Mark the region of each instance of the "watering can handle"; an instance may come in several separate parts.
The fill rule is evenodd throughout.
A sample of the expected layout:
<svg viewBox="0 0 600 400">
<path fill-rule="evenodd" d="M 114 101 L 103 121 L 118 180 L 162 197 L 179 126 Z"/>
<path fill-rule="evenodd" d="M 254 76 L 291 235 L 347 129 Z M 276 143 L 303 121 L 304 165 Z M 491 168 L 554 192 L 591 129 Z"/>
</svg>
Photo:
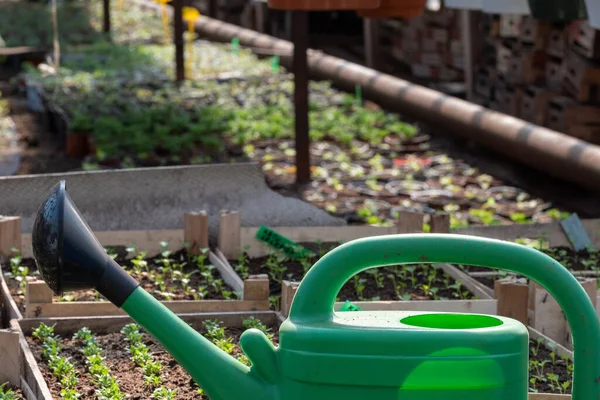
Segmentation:
<svg viewBox="0 0 600 400">
<path fill-rule="evenodd" d="M 421 263 L 450 263 L 502 269 L 523 275 L 537 282 L 553 296 L 561 307 L 571 328 L 574 347 L 574 358 L 580 368 L 574 369 L 573 390 L 573 400 L 600 399 L 600 323 L 592 303 L 582 286 L 570 272 L 552 258 L 534 249 L 508 242 L 464 235 L 438 234 L 402 234 L 358 239 L 339 246 L 320 259 L 308 272 L 299 286 L 291 306 L 289 318 L 294 322 L 313 323 L 332 321 L 334 316 L 334 303 L 341 288 L 354 275 L 367 269 L 384 266 Z"/>
</svg>

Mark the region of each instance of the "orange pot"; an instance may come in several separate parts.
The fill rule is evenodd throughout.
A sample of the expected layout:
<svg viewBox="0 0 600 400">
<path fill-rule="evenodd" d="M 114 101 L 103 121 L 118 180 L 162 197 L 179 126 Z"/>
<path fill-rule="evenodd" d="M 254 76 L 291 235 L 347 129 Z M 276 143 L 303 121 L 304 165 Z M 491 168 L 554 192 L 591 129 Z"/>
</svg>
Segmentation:
<svg viewBox="0 0 600 400">
<path fill-rule="evenodd" d="M 269 8 L 287 10 L 321 11 L 334 10 L 352 10 L 375 9 L 384 1 L 381 0 L 268 0 Z"/>
<path fill-rule="evenodd" d="M 427 0 L 381 0 L 381 4 L 377 9 L 359 10 L 358 15 L 364 18 L 372 18 L 376 19 L 381 18 L 412 18 L 421 16 L 426 6 Z"/>
</svg>

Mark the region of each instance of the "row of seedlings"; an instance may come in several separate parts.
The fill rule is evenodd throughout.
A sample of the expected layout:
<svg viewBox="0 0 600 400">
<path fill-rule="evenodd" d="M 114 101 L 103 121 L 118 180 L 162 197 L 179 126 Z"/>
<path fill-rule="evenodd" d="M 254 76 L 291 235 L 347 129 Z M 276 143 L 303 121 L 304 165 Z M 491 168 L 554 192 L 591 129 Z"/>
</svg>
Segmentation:
<svg viewBox="0 0 600 400">
<path fill-rule="evenodd" d="M 97 237 L 107 250 L 110 256 L 126 269 L 140 284 L 147 291 L 176 313 L 219 312 L 269 310 L 268 281 L 265 276 L 248 276 L 242 280 L 208 248 L 208 217 L 204 211 L 184 214 L 184 229 L 175 231 L 169 234 L 165 231 L 120 231 L 98 232 Z M 18 312 L 26 318 L 123 315 L 122 311 L 93 290 L 82 290 L 55 296 L 40 276 L 31 252 L 31 235 L 20 233 L 20 218 L 15 217 L 0 220 L 0 252 L 6 255 L 2 273 Z M 166 234 L 168 241 L 161 237 L 161 232 Z"/>
</svg>

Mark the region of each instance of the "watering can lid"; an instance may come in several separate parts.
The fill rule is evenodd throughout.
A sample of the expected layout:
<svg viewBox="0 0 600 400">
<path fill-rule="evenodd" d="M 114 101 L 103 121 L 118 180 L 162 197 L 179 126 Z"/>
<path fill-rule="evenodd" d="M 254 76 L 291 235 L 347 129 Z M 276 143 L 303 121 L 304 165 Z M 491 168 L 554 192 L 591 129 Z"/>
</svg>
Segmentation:
<svg viewBox="0 0 600 400">
<path fill-rule="evenodd" d="M 420 356 L 431 353 L 433 348 L 437 346 L 467 348 L 477 347 L 484 348 L 487 354 L 513 354 L 523 343 L 523 339 L 527 343 L 528 332 L 526 327 L 518 321 L 502 317 L 474 314 L 436 313 L 401 311 L 355 311 L 335 313 L 333 320 L 321 322 L 306 322 L 289 319 L 284 322 L 280 329 L 280 345 L 282 350 L 291 350 L 314 354 L 367 355 L 377 355 Z"/>
</svg>

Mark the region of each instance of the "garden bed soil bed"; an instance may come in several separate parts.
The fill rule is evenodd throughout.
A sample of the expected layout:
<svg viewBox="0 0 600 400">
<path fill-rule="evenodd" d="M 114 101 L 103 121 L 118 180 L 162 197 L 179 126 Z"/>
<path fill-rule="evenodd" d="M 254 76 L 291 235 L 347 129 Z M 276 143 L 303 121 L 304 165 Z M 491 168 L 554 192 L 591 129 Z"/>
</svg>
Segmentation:
<svg viewBox="0 0 600 400">
<path fill-rule="evenodd" d="M 566 247 L 554 247 L 550 248 L 542 248 L 541 251 L 555 260 L 572 272 L 600 272 L 600 252 L 585 249 L 579 251 Z M 459 268 L 468 273 L 477 272 L 496 272 L 496 274 L 488 276 L 475 276 L 474 279 L 486 286 L 493 289 L 495 280 L 500 279 L 509 275 L 508 271 L 501 271 L 483 267 L 471 266 L 460 266 Z M 591 274 L 590 276 L 595 276 Z"/>
<path fill-rule="evenodd" d="M 474 299 L 473 295 L 444 271 L 429 264 L 413 264 L 415 265 L 394 266 L 371 269 L 355 276 L 344 285 L 338 295 L 339 301 L 360 301 L 371 300 L 375 301 L 420 300 L 466 299 Z M 300 260 L 289 259 L 279 252 L 272 252 L 269 256 L 254 258 L 250 258 L 245 254 L 238 259 L 229 261 L 232 266 L 244 280 L 246 275 L 266 274 L 269 276 L 271 296 L 277 296 L 281 294 L 281 286 L 282 280 L 301 281 L 307 271 L 322 256 L 338 245 L 334 243 L 299 243 L 317 256 Z"/>
<path fill-rule="evenodd" d="M 97 342 L 103 351 L 103 356 L 111 374 L 116 380 L 122 393 L 129 395 L 129 399 L 135 400 L 150 399 L 153 391 L 150 385 L 144 383 L 144 374 L 142 369 L 132 361 L 125 335 L 120 332 L 97 336 Z M 556 356 L 538 341 L 530 340 L 530 359 L 529 363 L 530 377 L 530 392 L 571 394 L 572 361 Z M 209 399 L 197 392 L 198 387 L 185 370 L 149 335 L 142 331 L 142 341 L 148 348 L 155 361 L 159 361 L 162 366 L 162 387 L 176 391 L 175 399 Z M 79 373 L 79 380 L 75 390 L 81 395 L 80 399 L 94 399 L 97 386 L 91 379 L 86 369 L 81 340 L 67 337 L 61 339 L 63 348 L 59 355 L 69 358 Z M 60 384 L 47 366 L 47 361 L 42 355 L 42 346 L 40 340 L 27 336 L 27 341 L 55 400 L 60 398 Z M 231 354 L 236 357 L 243 356 L 238 344 L 243 329 L 226 328 L 225 334 L 234 345 Z M 268 327 L 273 334 L 273 344 L 278 345 L 277 328 Z M 201 329 L 201 333 L 206 333 L 206 329 Z"/>
<path fill-rule="evenodd" d="M 97 343 L 103 351 L 102 356 L 106 365 L 117 382 L 122 393 L 128 396 L 129 400 L 146 400 L 152 398 L 153 387 L 145 382 L 143 369 L 134 362 L 129 351 L 129 344 L 124 333 L 118 332 L 96 336 Z M 149 352 L 162 366 L 162 387 L 176 391 L 175 397 L 164 397 L 173 400 L 177 399 L 182 400 L 194 399 L 209 400 L 207 396 L 198 393 L 198 387 L 190 376 L 173 358 L 167 351 L 148 334 L 140 330 L 142 334 L 142 341 L 148 348 Z M 95 391 L 99 388 L 93 381 L 86 367 L 86 358 L 82 352 L 83 345 L 81 339 L 75 339 L 72 334 L 70 337 L 61 337 L 62 349 L 59 356 L 68 358 L 77 370 L 79 378 L 74 390 L 81 395 L 80 399 L 97 399 Z M 39 366 L 42 374 L 49 387 L 54 399 L 61 399 L 60 394 L 61 387 L 59 382 L 48 366 L 48 360 L 42 356 L 43 345 L 39 339 L 29 336 L 26 339 Z M 239 346 L 239 339 L 245 329 L 239 328 L 225 328 L 225 339 L 233 343 L 230 354 L 237 358 L 244 355 Z M 278 346 L 278 336 L 273 334 L 272 342 Z M 277 332 L 276 328 L 263 326 L 273 332 Z M 201 327 L 200 332 L 206 335 L 206 329 Z"/>
<path fill-rule="evenodd" d="M 212 300 L 235 299 L 235 295 L 233 291 L 222 279 L 217 269 L 208 263 L 208 257 L 189 255 L 184 248 L 175 252 L 163 253 L 150 257 L 143 257 L 141 251 L 138 258 L 127 257 L 127 251 L 112 254 L 116 262 L 123 266 L 140 284 L 147 291 L 159 300 Z M 10 293 L 22 313 L 25 311 L 25 294 L 21 282 L 28 277 L 40 278 L 34 258 L 21 259 L 15 256 L 3 270 Z M 66 293 L 54 301 L 107 301 L 104 297 L 94 290 L 80 290 Z M 20 267 L 28 270 L 21 270 L 20 281 L 15 278 L 12 271 L 16 272 Z"/>
</svg>

